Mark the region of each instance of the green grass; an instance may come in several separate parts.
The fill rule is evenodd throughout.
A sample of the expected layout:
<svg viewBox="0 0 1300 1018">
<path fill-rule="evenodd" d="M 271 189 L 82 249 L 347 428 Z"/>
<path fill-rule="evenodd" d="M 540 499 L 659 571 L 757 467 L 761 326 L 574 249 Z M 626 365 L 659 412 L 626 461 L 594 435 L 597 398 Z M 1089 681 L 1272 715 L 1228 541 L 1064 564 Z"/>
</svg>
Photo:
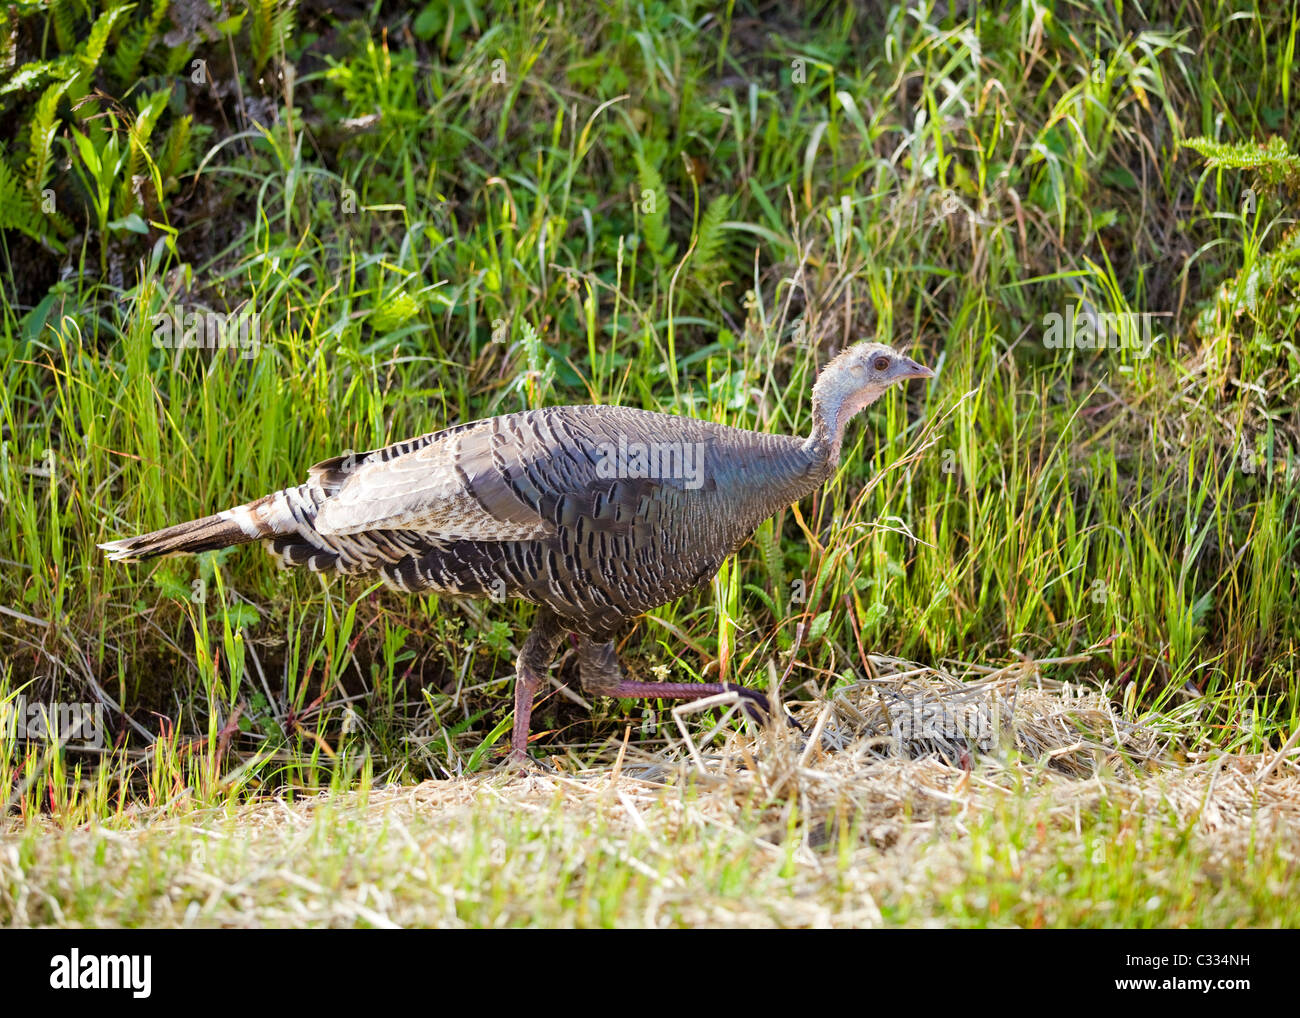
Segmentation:
<svg viewBox="0 0 1300 1018">
<path fill-rule="evenodd" d="M 825 489 L 767 523 L 701 594 L 657 610 L 624 645 L 633 672 L 767 684 L 784 672 L 786 697 L 816 697 L 864 671 L 866 653 L 999 664 L 1033 657 L 1052 678 L 1106 690 L 1130 720 L 1176 728 L 1182 753 L 1272 756 L 1300 724 L 1300 355 L 1292 79 L 1298 22 L 1273 6 L 1162 2 L 1138 17 L 1095 2 L 1026 3 L 974 15 L 939 4 L 869 13 L 618 0 L 567 12 L 523 4 L 377 5 L 366 23 L 337 23 L 324 5 L 253 4 L 247 21 L 165 43 L 144 28 L 165 4 L 142 5 L 91 31 L 108 6 L 49 2 L 11 11 L 0 76 L 73 52 L 103 96 L 50 63 L 35 89 L 0 90 L 0 118 L 16 142 L 0 175 L 0 698 L 107 702 L 117 744 L 101 756 L 0 739 L 11 843 L 42 867 L 90 865 L 81 826 L 150 820 L 148 881 L 173 873 L 202 825 L 233 823 L 268 799 L 460 776 L 492 771 L 505 745 L 514 654 L 532 610 L 522 604 L 464 606 L 290 572 L 249 548 L 142 566 L 108 565 L 95 543 L 203 515 L 300 481 L 314 461 L 497 413 L 563 403 L 620 403 L 774 432 L 806 433 L 815 371 L 844 342 L 872 337 L 913 351 L 939 378 L 883 400 L 850 429 L 842 470 Z M 1061 888 L 1019 900 L 1004 845 L 1032 835 L 1046 790 L 1030 789 L 1023 804 L 932 837 L 986 867 L 937 890 L 873 890 L 883 921 L 1044 924 L 1294 924 L 1278 886 L 1295 887 L 1295 862 L 1283 853 L 1233 869 L 1205 907 L 1153 887 L 1198 888 L 1208 852 L 1157 818 L 1096 817 L 1092 833 L 1134 847 L 1097 864 L 1055 825 L 1039 876 Z M 429 885 L 392 875 L 395 900 L 494 876 L 484 897 L 412 908 L 414 922 L 635 923 L 652 890 L 611 855 L 583 874 L 572 907 L 539 912 L 528 897 L 569 863 L 504 868 L 431 833 Z M 683 833 L 681 881 L 710 881 L 718 913 L 665 912 L 664 922 L 723 922 L 731 898 L 780 922 L 816 921 L 776 904 L 813 879 L 825 915 L 855 922 L 823 848 L 783 871 L 752 845 L 756 819 L 741 810 L 726 833 L 706 825 Z M 638 750 L 662 750 L 666 709 L 598 701 L 591 712 L 554 692 L 537 706 L 535 751 L 572 769 L 612 762 L 628 721 Z M 1076 309 L 1161 314 L 1151 354 L 1048 349 L 1044 316 Z M 111 886 L 18 910 L 22 881 L 7 869 L 0 898 L 8 918 L 36 923 L 180 921 L 142 889 L 110 904 Z M 247 303 L 263 323 L 256 355 L 154 347 L 154 315 L 177 308 L 234 311 Z M 556 794 L 523 819 L 484 807 L 465 835 L 512 846 L 572 836 Z M 266 851 L 369 842 L 355 816 Z M 310 879 L 336 888 L 338 859 L 322 849 Z M 574 820 L 639 858 L 596 814 Z M 273 882 L 253 894 L 263 919 L 287 887 Z M 219 864 L 235 872 L 242 847 L 230 839 Z M 551 675 L 577 685 L 570 660 Z M 849 856 L 877 850 L 862 833 Z M 33 213 L 48 188 L 56 211 Z M 202 53 L 210 81 L 190 77 Z"/>
<path fill-rule="evenodd" d="M 1078 838 L 1038 809 L 1007 800 L 961 821 L 909 825 L 899 841 L 902 824 L 847 829 L 819 846 L 760 835 L 723 817 L 750 819 L 746 812 L 682 794 L 667 797 L 624 781 L 623 801 L 584 785 L 541 780 L 527 795 L 501 788 L 491 809 L 492 796 L 459 780 L 448 786 L 340 797 L 310 808 L 192 810 L 183 819 L 99 835 L 72 830 L 30 830 L 13 842 L 14 859 L 0 862 L 0 900 L 10 921 L 28 924 L 356 926 L 923 926 L 1265 926 L 1296 923 L 1294 904 L 1277 901 L 1294 890 L 1293 862 L 1275 850 L 1254 853 L 1245 872 L 1167 822 L 1129 815 L 1112 805 L 1087 818 Z"/>
</svg>

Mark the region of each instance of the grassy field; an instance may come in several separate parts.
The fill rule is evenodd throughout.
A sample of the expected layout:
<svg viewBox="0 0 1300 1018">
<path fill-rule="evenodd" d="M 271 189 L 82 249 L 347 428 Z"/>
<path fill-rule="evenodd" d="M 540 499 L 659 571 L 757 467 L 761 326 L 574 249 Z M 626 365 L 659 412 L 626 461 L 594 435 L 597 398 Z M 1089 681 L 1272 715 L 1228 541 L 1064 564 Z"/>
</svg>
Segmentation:
<svg viewBox="0 0 1300 1018">
<path fill-rule="evenodd" d="M 1291 95 L 1300 19 L 1284 5 L 1153 1 L 1144 11 L 1086 0 L 982 6 L 758 3 L 426 4 L 257 3 L 216 13 L 205 0 L 50 0 L 6 8 L 0 42 L 0 373 L 0 702 L 96 704 L 108 726 L 104 743 L 0 733 L 0 919 L 19 925 L 1300 925 L 1300 348 L 1300 154 Z M 532 608 L 401 595 L 372 584 L 281 571 L 255 548 L 128 566 L 107 563 L 95 544 L 213 512 L 303 480 L 313 462 L 486 416 L 546 405 L 613 402 L 774 432 L 807 434 L 811 383 L 831 353 L 866 337 L 909 351 L 938 377 L 886 396 L 850 427 L 842 469 L 822 491 L 768 521 L 708 587 L 643 619 L 621 645 L 634 678 L 732 680 L 781 693 L 813 735 L 753 731 L 734 717 L 580 697 L 572 654 L 554 668 L 533 717 L 538 774 L 520 779 L 504 769 L 514 660 Z M 943 704 L 974 683 L 999 737 L 960 750 L 906 741 L 878 706 L 904 694 Z M 251 316 L 234 346 L 212 350 L 184 344 L 213 313 Z"/>
</svg>

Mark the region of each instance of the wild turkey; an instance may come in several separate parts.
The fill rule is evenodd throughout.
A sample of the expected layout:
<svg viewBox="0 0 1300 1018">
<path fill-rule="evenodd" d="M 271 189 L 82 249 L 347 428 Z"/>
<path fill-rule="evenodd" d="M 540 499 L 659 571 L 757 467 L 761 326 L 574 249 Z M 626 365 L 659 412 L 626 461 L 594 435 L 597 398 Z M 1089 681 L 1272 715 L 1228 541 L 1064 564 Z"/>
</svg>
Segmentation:
<svg viewBox="0 0 1300 1018">
<path fill-rule="evenodd" d="M 933 377 L 929 369 L 885 345 L 862 342 L 828 363 L 812 389 L 813 432 L 806 439 L 737 429 L 716 423 L 616 406 L 562 406 L 509 414 L 453 427 L 359 455 L 329 459 L 311 468 L 307 482 L 208 517 L 101 546 L 116 560 L 137 560 L 177 552 L 201 552 L 262 539 L 287 564 L 351 574 L 376 573 L 399 590 L 524 599 L 540 606 L 518 658 L 511 760 L 525 759 L 535 688 L 567 631 L 577 634 L 580 683 L 588 693 L 617 697 L 696 698 L 732 689 L 766 712 L 767 699 L 754 690 L 728 683 L 635 682 L 624 679 L 613 640 L 628 621 L 707 582 L 762 521 L 821 485 L 837 467 L 846 423 L 897 381 Z"/>
</svg>

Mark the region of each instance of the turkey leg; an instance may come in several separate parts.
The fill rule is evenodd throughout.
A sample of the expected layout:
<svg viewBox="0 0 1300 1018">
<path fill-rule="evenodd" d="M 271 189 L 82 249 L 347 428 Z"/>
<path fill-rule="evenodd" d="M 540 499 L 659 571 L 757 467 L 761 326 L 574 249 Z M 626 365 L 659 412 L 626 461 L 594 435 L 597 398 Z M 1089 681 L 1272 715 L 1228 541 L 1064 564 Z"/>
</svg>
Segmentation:
<svg viewBox="0 0 1300 1018">
<path fill-rule="evenodd" d="M 768 698 L 758 691 L 734 683 L 684 683 L 644 682 L 625 679 L 618 660 L 614 641 L 597 642 L 582 635 L 579 639 L 578 652 L 580 681 L 584 690 L 590 694 L 620 698 L 670 698 L 691 700 L 728 692 L 738 693 L 746 711 L 754 720 L 764 723 L 771 719 L 772 711 Z M 799 726 L 787 717 L 794 726 Z"/>
<path fill-rule="evenodd" d="M 527 750 L 534 699 L 542 674 L 549 665 L 564 635 L 564 630 L 553 612 L 546 608 L 539 608 L 531 630 L 522 647 L 516 665 L 516 680 L 514 692 L 514 720 L 511 742 L 510 763 L 515 764 L 527 762 Z"/>
</svg>

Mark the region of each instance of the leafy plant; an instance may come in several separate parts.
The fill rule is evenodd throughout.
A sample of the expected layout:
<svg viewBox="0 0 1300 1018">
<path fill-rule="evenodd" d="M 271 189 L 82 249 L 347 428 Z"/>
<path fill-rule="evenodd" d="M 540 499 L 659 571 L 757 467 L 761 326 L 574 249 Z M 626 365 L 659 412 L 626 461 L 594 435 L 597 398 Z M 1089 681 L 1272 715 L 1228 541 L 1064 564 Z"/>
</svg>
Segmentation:
<svg viewBox="0 0 1300 1018">
<path fill-rule="evenodd" d="M 253 60 L 254 73 L 260 73 L 274 55 L 284 50 L 295 29 L 296 0 L 250 0 L 249 36 Z"/>
<path fill-rule="evenodd" d="M 1293 185 L 1300 180 L 1300 155 L 1290 153 L 1286 139 L 1274 136 L 1266 143 L 1223 143 L 1200 137 L 1184 140 L 1183 146 L 1196 152 L 1206 159 L 1211 169 L 1253 169 L 1259 171 L 1266 182 L 1273 184 L 1285 182 Z"/>
<path fill-rule="evenodd" d="M 106 269 L 109 244 L 121 232 L 147 233 L 146 210 L 167 221 L 161 199 L 178 185 L 178 177 L 191 165 L 192 122 L 188 115 L 176 118 L 166 130 L 160 148 L 165 158 L 155 162 L 149 152 L 169 107 L 174 88 L 164 86 L 134 100 L 134 111 L 111 97 L 137 89 L 145 66 L 177 66 L 192 52 L 188 44 L 169 48 L 159 35 L 170 10 L 169 0 L 156 0 L 145 10 L 135 3 L 86 4 L 57 0 L 48 7 L 52 31 L 43 37 L 61 52 L 54 56 L 42 51 L 19 65 L 0 87 L 0 111 L 25 124 L 18 136 L 21 144 L 13 155 L 0 154 L 0 225 L 16 229 L 49 250 L 64 254 L 66 240 L 80 227 L 83 207 L 98 240 L 100 271 Z M 55 171 L 59 139 L 80 187 L 81 203 Z M 40 17 L 40 7 L 9 12 L 15 30 L 22 20 Z"/>
</svg>

